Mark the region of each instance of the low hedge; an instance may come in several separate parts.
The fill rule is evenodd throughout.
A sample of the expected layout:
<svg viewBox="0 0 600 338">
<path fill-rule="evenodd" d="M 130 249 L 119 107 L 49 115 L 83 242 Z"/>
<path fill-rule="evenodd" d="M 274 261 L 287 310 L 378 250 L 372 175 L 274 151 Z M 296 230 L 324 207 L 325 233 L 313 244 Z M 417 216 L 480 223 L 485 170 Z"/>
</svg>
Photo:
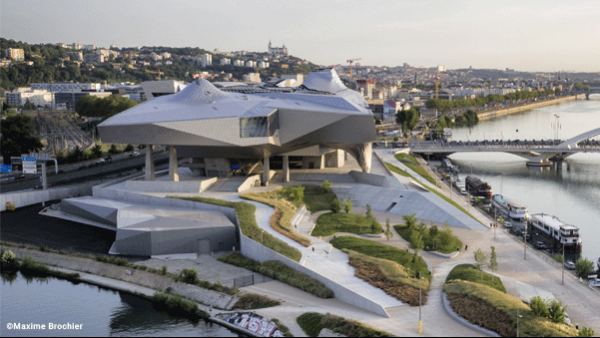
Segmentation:
<svg viewBox="0 0 600 338">
<path fill-rule="evenodd" d="M 311 234 L 313 236 L 329 236 L 341 232 L 361 234 L 379 234 L 383 233 L 382 226 L 373 218 L 358 214 L 336 213 L 328 213 L 320 216 L 317 220 L 316 225 Z"/>
<path fill-rule="evenodd" d="M 250 293 L 245 293 L 239 298 L 233 308 L 246 310 L 255 309 L 266 308 L 281 305 L 281 303 L 277 300 L 272 299 L 266 296 Z"/>
<path fill-rule="evenodd" d="M 357 321 L 347 319 L 333 315 L 328 313 L 324 315 L 319 313 L 305 313 L 297 318 L 297 323 L 309 337 L 318 337 L 321 330 L 325 328 L 347 337 L 395 337 L 395 336 L 383 331 L 375 329 Z"/>
<path fill-rule="evenodd" d="M 301 252 L 297 249 L 278 239 L 261 229 L 256 223 L 255 214 L 256 207 L 250 203 L 244 202 L 235 202 L 222 200 L 213 198 L 195 197 L 188 197 L 168 196 L 168 197 L 210 204 L 227 207 L 234 208 L 236 212 L 242 234 L 259 243 L 297 262 L 299 262 L 302 256 Z"/>
<path fill-rule="evenodd" d="M 218 258 L 220 261 L 260 273 L 295 287 L 299 288 L 320 298 L 333 298 L 334 296 L 333 292 L 320 282 L 315 279 L 295 270 L 281 262 L 270 260 L 261 263 L 245 257 L 236 253 L 234 253 Z"/>
</svg>

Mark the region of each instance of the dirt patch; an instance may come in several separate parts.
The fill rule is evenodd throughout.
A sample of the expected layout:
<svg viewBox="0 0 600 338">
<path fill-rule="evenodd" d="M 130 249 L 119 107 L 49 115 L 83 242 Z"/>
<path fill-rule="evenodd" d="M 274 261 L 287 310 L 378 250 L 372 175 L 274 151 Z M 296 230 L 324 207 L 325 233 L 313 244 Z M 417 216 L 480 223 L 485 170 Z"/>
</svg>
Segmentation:
<svg viewBox="0 0 600 338">
<path fill-rule="evenodd" d="M 282 225 L 284 213 L 278 208 L 274 206 L 274 213 L 270 220 L 270 224 L 273 229 L 287 237 L 288 237 L 306 247 L 309 247 L 311 244 L 310 240 L 307 239 L 302 236 L 297 234 L 286 228 Z"/>
<path fill-rule="evenodd" d="M 387 294 L 411 306 L 419 306 L 419 289 L 409 286 L 403 284 L 389 279 L 384 275 L 376 264 L 356 259 L 351 259 L 348 263 L 356 269 L 355 274 L 358 277 L 366 281 L 370 284 L 382 290 Z M 422 304 L 426 304 L 428 293 L 426 289 L 422 289 Z"/>
<path fill-rule="evenodd" d="M 448 299 L 452 308 L 460 317 L 464 318 L 473 324 L 495 332 L 504 337 L 511 337 L 516 336 L 516 325 L 512 323 L 510 318 L 504 313 L 482 300 L 475 297 L 464 295 L 448 294 Z"/>
</svg>

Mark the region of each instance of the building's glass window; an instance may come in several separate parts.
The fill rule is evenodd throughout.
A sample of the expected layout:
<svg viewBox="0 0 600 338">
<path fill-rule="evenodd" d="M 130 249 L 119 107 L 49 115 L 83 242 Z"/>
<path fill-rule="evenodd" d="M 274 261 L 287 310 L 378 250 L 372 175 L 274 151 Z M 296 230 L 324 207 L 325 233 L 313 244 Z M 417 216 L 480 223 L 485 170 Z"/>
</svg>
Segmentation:
<svg viewBox="0 0 600 338">
<path fill-rule="evenodd" d="M 278 113 L 276 112 L 268 116 L 240 118 L 240 138 L 264 137 L 273 136 L 278 128 L 279 128 Z"/>
</svg>

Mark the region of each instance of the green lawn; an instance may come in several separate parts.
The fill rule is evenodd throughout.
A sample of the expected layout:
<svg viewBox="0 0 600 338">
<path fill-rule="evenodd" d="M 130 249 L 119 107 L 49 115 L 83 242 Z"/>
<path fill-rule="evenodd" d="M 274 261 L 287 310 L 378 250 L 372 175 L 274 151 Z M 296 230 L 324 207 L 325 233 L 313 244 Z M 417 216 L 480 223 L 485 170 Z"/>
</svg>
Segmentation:
<svg viewBox="0 0 600 338">
<path fill-rule="evenodd" d="M 432 251 L 437 251 L 445 254 L 449 254 L 461 249 L 462 247 L 462 242 L 457 237 L 452 234 L 452 230 L 449 228 L 440 229 L 435 236 L 431 236 L 431 228 L 427 228 L 424 224 L 420 226 L 416 226 L 411 229 L 404 225 L 397 225 L 393 227 L 399 235 L 406 241 L 410 242 L 413 231 L 417 231 L 421 232 L 425 248 L 425 250 Z"/>
<path fill-rule="evenodd" d="M 323 328 L 326 328 L 347 337 L 394 337 L 394 336 L 386 332 L 378 330 L 356 321 L 347 319 L 330 314 L 313 313 L 304 313 L 297 318 L 297 323 L 309 337 L 317 337 Z"/>
<path fill-rule="evenodd" d="M 321 215 L 317 220 L 316 225 L 311 235 L 314 236 L 328 236 L 340 232 L 344 232 L 360 234 L 381 234 L 383 230 L 380 224 L 375 219 L 370 219 L 363 215 L 359 215 L 342 213 L 330 213 Z"/>
<path fill-rule="evenodd" d="M 492 275 L 482 271 L 480 278 L 480 272 L 474 265 L 470 264 L 462 264 L 455 266 L 448 276 L 446 282 L 453 280 L 463 280 L 472 282 L 484 285 L 505 293 L 507 292 L 501 281 L 498 277 L 494 277 L 492 281 Z"/>
<path fill-rule="evenodd" d="M 303 204 L 305 204 L 308 210 L 312 213 L 330 209 L 331 202 L 338 197 L 331 191 L 327 191 L 323 188 L 319 186 L 313 185 L 304 185 L 304 196 L 302 200 L 295 200 L 291 198 L 290 189 L 292 187 L 284 187 L 280 189 L 280 195 L 285 198 L 292 203 L 298 208 Z"/>
<path fill-rule="evenodd" d="M 338 249 L 346 249 L 358 252 L 372 257 L 386 259 L 393 261 L 412 271 L 418 266 L 422 276 L 430 280 L 431 278 L 427 265 L 421 257 L 418 257 L 418 263 L 413 262 L 413 254 L 410 252 L 398 249 L 394 247 L 369 240 L 348 236 L 343 236 L 334 239 L 329 242 Z"/>
<path fill-rule="evenodd" d="M 239 222 L 239 224 L 242 234 L 287 257 L 297 262 L 299 262 L 302 255 L 299 250 L 276 238 L 264 231 L 256 224 L 255 213 L 256 207 L 250 203 L 244 202 L 235 202 L 222 200 L 213 198 L 193 197 L 167 196 L 167 197 L 211 204 L 233 208 L 235 209 Z"/>
<path fill-rule="evenodd" d="M 455 202 L 441 193 L 434 189 L 429 187 L 429 186 L 423 184 L 422 186 L 438 196 L 466 214 L 474 219 L 478 222 L 482 224 L 483 224 L 472 215 L 459 205 Z M 392 171 L 403 176 L 409 177 L 413 179 L 414 181 L 418 182 L 418 180 L 411 175 L 397 167 L 389 163 L 386 163 L 386 166 Z"/>
<path fill-rule="evenodd" d="M 426 169 L 421 166 L 415 157 L 409 154 L 401 153 L 395 155 L 396 159 L 400 161 L 412 170 L 421 176 L 434 185 L 436 185 L 436 181 L 429 174 Z"/>
</svg>

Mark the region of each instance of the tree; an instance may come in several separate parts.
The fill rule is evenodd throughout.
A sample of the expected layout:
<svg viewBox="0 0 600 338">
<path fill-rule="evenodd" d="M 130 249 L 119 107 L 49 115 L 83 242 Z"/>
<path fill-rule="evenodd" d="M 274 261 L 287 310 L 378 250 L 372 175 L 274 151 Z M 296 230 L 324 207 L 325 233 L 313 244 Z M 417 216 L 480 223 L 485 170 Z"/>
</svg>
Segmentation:
<svg viewBox="0 0 600 338">
<path fill-rule="evenodd" d="M 325 180 L 324 182 L 323 180 L 322 187 L 326 192 L 330 192 L 331 190 L 331 188 L 332 182 L 331 182 L 327 180 Z"/>
<path fill-rule="evenodd" d="M 430 236 L 434 239 L 436 238 L 439 232 L 439 230 L 437 226 L 436 225 L 432 225 L 429 230 Z"/>
<path fill-rule="evenodd" d="M 410 239 L 411 247 L 415 250 L 415 254 L 424 247 L 423 236 L 420 232 L 414 230 L 411 234 L 411 241 Z"/>
<path fill-rule="evenodd" d="M 344 210 L 348 215 L 352 208 L 352 204 L 353 198 L 349 199 L 351 200 L 344 199 L 343 202 L 343 206 Z"/>
<path fill-rule="evenodd" d="M 26 102 L 23 107 L 24 110 L 32 110 L 36 109 L 35 103 L 34 105 L 27 97 Z"/>
<path fill-rule="evenodd" d="M 402 127 L 404 132 L 413 130 L 420 121 L 420 114 L 416 107 L 412 107 L 407 110 L 398 110 L 396 117 L 396 123 Z"/>
<path fill-rule="evenodd" d="M 130 152 L 134 150 L 134 146 L 132 144 L 128 144 L 125 149 L 125 152 Z"/>
<path fill-rule="evenodd" d="M 367 211 L 366 212 L 366 216 L 368 219 L 372 219 L 374 218 L 372 214 L 372 209 L 370 205 L 368 203 L 366 206 Z"/>
<path fill-rule="evenodd" d="M 548 307 L 548 299 L 543 298 L 539 296 L 534 296 L 536 297 L 531 298 L 529 305 L 530 308 L 533 314 L 537 316 L 546 318 L 549 316 Z"/>
<path fill-rule="evenodd" d="M 480 270 L 480 279 L 482 282 L 482 268 L 486 265 L 487 261 L 487 257 L 485 253 L 480 249 L 477 249 L 474 254 L 474 256 L 476 264 L 475 263 L 476 267 Z"/>
<path fill-rule="evenodd" d="M 333 213 L 339 213 L 341 209 L 341 205 L 339 200 L 336 198 L 334 198 L 331 203 L 330 208 L 330 209 L 332 212 Z"/>
<path fill-rule="evenodd" d="M 94 158 L 98 158 L 102 157 L 103 153 L 102 151 L 102 147 L 98 144 L 97 144 L 91 149 L 92 157 Z"/>
<path fill-rule="evenodd" d="M 290 196 L 293 200 L 300 201 L 304 198 L 304 186 L 295 186 L 290 188 Z"/>
<path fill-rule="evenodd" d="M 386 237 L 389 242 L 389 240 L 392 236 L 393 238 L 393 232 L 391 230 L 389 217 L 388 219 L 387 217 L 386 222 L 386 230 L 384 234 Z"/>
<path fill-rule="evenodd" d="M 549 302 L 548 307 L 548 317 L 552 322 L 557 323 L 564 323 L 565 319 L 565 315 L 567 308 L 567 307 L 562 305 L 562 303 L 555 299 L 553 299 Z"/>
<path fill-rule="evenodd" d="M 575 264 L 575 268 L 578 276 L 581 277 L 586 277 L 592 272 L 594 268 L 594 262 L 584 257 L 580 257 L 576 262 Z"/>
<path fill-rule="evenodd" d="M 33 129 L 32 119 L 29 116 L 15 115 L 7 118 L 1 123 L 0 128 L 1 135 L 0 140 L 0 146 L 4 162 L 5 163 L 10 163 L 10 159 L 12 156 L 19 157 L 23 154 L 44 149 L 41 142 L 40 137 L 36 135 Z"/>
<path fill-rule="evenodd" d="M 403 215 L 402 217 L 404 221 L 406 226 L 410 229 L 411 229 L 415 226 L 417 221 L 416 217 L 416 213 L 414 213 L 410 215 Z"/>
<path fill-rule="evenodd" d="M 495 251 L 495 247 L 493 246 L 491 246 L 491 251 L 490 260 L 488 266 L 488 267 L 492 272 L 492 280 L 494 280 L 494 278 L 493 274 L 498 268 L 497 256 Z"/>
<path fill-rule="evenodd" d="M 111 144 L 111 148 L 110 146 L 108 153 L 109 151 L 109 154 L 114 155 L 119 153 L 119 151 L 115 144 Z"/>
</svg>

